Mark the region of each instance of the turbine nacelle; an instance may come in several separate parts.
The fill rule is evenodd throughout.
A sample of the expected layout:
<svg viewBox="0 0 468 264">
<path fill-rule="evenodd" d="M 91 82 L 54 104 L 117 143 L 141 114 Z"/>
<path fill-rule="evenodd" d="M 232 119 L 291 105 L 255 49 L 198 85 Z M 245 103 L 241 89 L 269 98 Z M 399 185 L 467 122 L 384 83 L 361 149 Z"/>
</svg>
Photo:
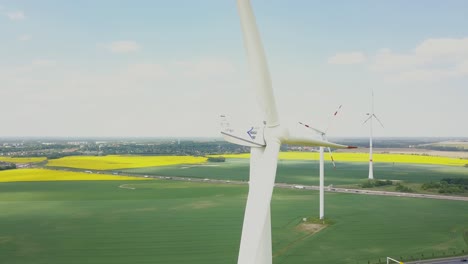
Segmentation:
<svg viewBox="0 0 468 264">
<path fill-rule="evenodd" d="M 264 124 L 257 126 L 256 125 L 250 126 L 246 126 L 238 127 L 232 125 L 228 117 L 224 115 L 220 115 L 221 121 L 220 123 L 221 127 L 221 133 L 224 139 L 229 142 L 234 144 L 239 145 L 250 147 L 265 147 L 266 143 L 264 137 Z"/>
<path fill-rule="evenodd" d="M 327 141 L 325 137 L 324 138 L 325 133 L 321 132 L 321 138 L 311 135 L 307 130 L 297 126 L 277 125 L 273 127 L 269 127 L 263 124 L 259 125 L 253 125 L 241 127 L 232 126 L 228 119 L 225 115 L 221 115 L 221 133 L 226 141 L 239 145 L 251 147 L 264 147 L 270 143 L 276 142 L 274 143 L 305 146 L 319 146 L 337 148 L 352 148 L 352 147 L 334 143 Z"/>
</svg>

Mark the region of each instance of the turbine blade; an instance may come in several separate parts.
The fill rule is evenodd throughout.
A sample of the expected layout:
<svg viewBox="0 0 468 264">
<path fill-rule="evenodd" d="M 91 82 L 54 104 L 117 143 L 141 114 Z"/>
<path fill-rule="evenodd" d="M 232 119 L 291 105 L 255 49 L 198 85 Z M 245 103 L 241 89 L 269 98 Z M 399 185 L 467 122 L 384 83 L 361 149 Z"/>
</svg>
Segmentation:
<svg viewBox="0 0 468 264">
<path fill-rule="evenodd" d="M 382 123 L 374 113 L 373 115 L 382 127 L 384 128 L 384 125 Z"/>
<path fill-rule="evenodd" d="M 341 108 L 342 108 L 342 105 L 340 105 L 336 111 L 335 110 L 334 116 L 336 116 Z"/>
<path fill-rule="evenodd" d="M 272 262 L 272 252 L 271 231 L 271 219 L 270 208 L 268 208 L 268 213 L 265 222 L 262 235 L 261 242 L 259 250 L 257 254 L 256 261 L 253 263 L 264 264 L 271 264 Z"/>
<path fill-rule="evenodd" d="M 295 131 L 291 130 L 289 130 L 289 134 L 287 138 L 282 138 L 282 143 L 294 145 L 307 146 L 318 146 L 336 148 L 344 149 L 348 148 L 357 148 L 354 146 L 350 146 L 338 144 L 314 137 L 309 134 L 295 133 Z"/>
<path fill-rule="evenodd" d="M 325 133 L 329 133 L 328 132 L 332 124 L 332 122 L 335 118 L 339 112 L 342 107 L 342 106 L 341 104 L 330 118 L 329 117 L 327 128 L 325 129 Z"/>
<path fill-rule="evenodd" d="M 363 123 L 363 125 L 369 121 L 372 117 L 372 115 L 370 115 Z"/>
<path fill-rule="evenodd" d="M 271 252 L 271 243 L 266 245 L 268 237 L 271 231 L 264 231 L 267 229 L 271 230 L 271 227 L 267 226 L 270 222 L 266 219 L 269 217 L 271 199 L 275 180 L 278 155 L 280 147 L 280 142 L 271 141 L 265 148 L 251 148 L 251 161 L 249 189 L 243 224 L 241 241 L 238 260 L 238 264 L 258 264 L 257 260 L 267 260 L 268 257 L 262 255 Z"/>
<path fill-rule="evenodd" d="M 325 135 L 322 134 L 320 138 L 311 134 L 307 129 L 297 125 L 295 126 L 286 127 L 284 135 L 281 139 L 281 143 L 287 144 L 303 146 L 317 146 L 337 148 L 356 148 L 356 147 L 338 144 L 330 142 L 324 139 Z"/>
<path fill-rule="evenodd" d="M 328 149 L 330 156 L 334 169 L 336 169 L 336 165 L 334 161 L 334 160 L 330 147 L 328 147 Z"/>
<path fill-rule="evenodd" d="M 306 127 L 307 128 L 312 130 L 321 135 L 323 135 L 326 133 L 322 131 L 312 127 L 304 123 L 300 122 L 298 123 Z"/>
<path fill-rule="evenodd" d="M 267 127 L 273 127 L 279 125 L 279 120 L 276 107 L 276 104 L 267 63 L 264 51 L 251 6 L 249 0 L 238 0 L 237 3 L 240 16 L 242 31 L 243 31 L 244 43 L 247 53 L 250 69 L 254 82 L 257 99 L 263 111 Z"/>
<path fill-rule="evenodd" d="M 261 237 L 259 248 L 255 262 L 256 263 L 272 263 L 272 254 L 271 231 L 271 223 L 270 208 L 268 208 L 268 214 L 265 220 Z M 251 148 L 250 169 L 250 174 L 253 175 L 255 167 L 258 167 L 258 161 L 262 156 L 266 148 Z"/>
<path fill-rule="evenodd" d="M 336 164 L 335 164 L 331 149 L 330 147 L 326 147 L 328 148 L 328 153 L 329 151 L 330 156 L 334 169 L 336 169 Z M 328 139 L 326 135 L 325 135 L 321 138 L 323 139 L 327 141 L 328 141 Z"/>
</svg>

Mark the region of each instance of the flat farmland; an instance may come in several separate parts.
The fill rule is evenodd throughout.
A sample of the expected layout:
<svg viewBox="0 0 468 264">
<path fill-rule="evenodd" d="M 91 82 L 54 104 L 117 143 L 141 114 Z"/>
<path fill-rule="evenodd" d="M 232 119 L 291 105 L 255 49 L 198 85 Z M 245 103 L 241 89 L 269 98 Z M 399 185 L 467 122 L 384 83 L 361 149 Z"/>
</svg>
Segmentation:
<svg viewBox="0 0 468 264">
<path fill-rule="evenodd" d="M 379 163 L 400 163 L 423 164 L 437 165 L 458 166 L 463 166 L 468 164 L 468 159 L 460 158 L 436 156 L 407 154 L 399 153 L 374 153 L 373 158 L 374 162 Z M 369 153 L 347 152 L 335 152 L 333 155 L 334 159 L 343 162 L 369 162 Z M 280 160 L 319 160 L 319 152 L 294 152 L 280 152 L 279 157 Z M 244 154 L 213 155 L 214 156 L 223 156 L 227 158 L 242 158 L 246 159 L 250 157 L 249 152 Z M 325 160 L 331 160 L 331 159 L 327 152 L 325 155 Z"/>
<path fill-rule="evenodd" d="M 200 164 L 206 162 L 207 158 L 203 157 L 185 156 L 143 156 L 121 155 L 109 155 L 107 156 L 71 156 L 49 160 L 47 164 L 48 167 L 71 168 L 83 169 L 102 170 L 110 170 L 128 168 L 136 168 L 156 166 L 165 166 L 181 164 Z"/>
<path fill-rule="evenodd" d="M 230 180 L 248 181 L 249 169 L 249 159 L 235 159 L 227 158 L 226 162 L 216 163 L 208 163 L 201 165 L 182 165 L 144 168 L 121 170 L 124 172 L 147 175 L 177 176 L 199 178 L 208 178 Z M 468 168 L 457 166 L 451 166 L 420 164 L 398 163 L 376 163 L 374 165 L 374 178 L 384 180 L 393 180 L 402 181 L 406 183 L 423 183 L 433 181 L 438 181 L 444 178 L 450 177 L 457 178 L 468 178 Z M 297 184 L 314 185 L 319 185 L 319 164 L 317 160 L 280 160 L 278 164 L 276 182 Z M 337 166 L 335 170 L 330 162 L 325 162 L 325 184 L 337 186 L 356 186 L 367 179 L 368 173 L 368 163 L 362 162 L 344 162 L 336 161 Z"/>
<path fill-rule="evenodd" d="M 248 186 L 210 184 L 174 181 L 154 180 L 150 181 L 126 181 L 24 182 L 0 183 L 0 255 L 4 263 L 161 263 L 186 263 L 202 264 L 236 263 L 243 214 Z M 326 193 L 326 215 L 335 223 L 313 235 L 297 228 L 303 217 L 315 216 L 318 212 L 318 193 L 312 191 L 275 189 L 272 202 L 272 218 L 274 263 L 302 264 L 321 263 L 373 263 L 386 256 L 411 257 L 459 253 L 467 250 L 466 237 L 468 230 L 468 202 L 416 199 L 397 197 L 376 197 L 348 194 Z M 123 185 L 130 186 L 134 189 L 118 188 Z"/>
<path fill-rule="evenodd" d="M 38 163 L 47 160 L 47 158 L 45 157 L 12 157 L 0 156 L 0 160 L 1 162 L 18 163 Z"/>
<path fill-rule="evenodd" d="M 61 171 L 57 170 L 39 169 L 17 169 L 13 170 L 8 170 L 0 171 L 0 182 L 27 182 L 50 181 L 92 181 L 115 180 L 143 180 L 142 178 L 138 177 L 117 176 L 105 174 L 93 174 L 81 172 Z"/>
<path fill-rule="evenodd" d="M 181 156 L 75 156 L 48 161 L 47 167 L 54 168 L 67 168 L 83 170 L 119 171 L 126 173 L 145 175 L 172 176 L 229 180 L 248 181 L 249 163 L 249 154 L 237 154 L 233 155 L 224 155 L 227 162 L 207 162 L 207 157 Z M 420 184 L 433 181 L 437 182 L 444 178 L 468 178 L 468 167 L 463 166 L 468 160 L 456 158 L 401 154 L 374 154 L 374 174 L 376 179 L 400 181 L 407 184 L 419 191 Z M 279 158 L 276 182 L 309 185 L 318 185 L 319 171 L 318 153 L 310 152 L 281 152 Z M 357 187 L 367 179 L 368 171 L 368 153 L 334 153 L 337 166 L 335 170 L 326 154 L 325 184 L 346 187 Z"/>
</svg>

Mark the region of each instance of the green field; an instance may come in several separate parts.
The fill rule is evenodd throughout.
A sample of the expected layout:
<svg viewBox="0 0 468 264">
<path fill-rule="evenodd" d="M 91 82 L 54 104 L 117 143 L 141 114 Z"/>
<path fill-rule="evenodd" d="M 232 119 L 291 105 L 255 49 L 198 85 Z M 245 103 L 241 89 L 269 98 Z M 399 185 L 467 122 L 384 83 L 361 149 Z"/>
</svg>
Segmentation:
<svg viewBox="0 0 468 264">
<path fill-rule="evenodd" d="M 209 163 L 205 165 L 185 165 L 143 168 L 122 170 L 124 172 L 146 175 L 180 176 L 198 178 L 207 178 L 248 181 L 249 165 L 249 159 L 228 159 L 224 163 Z M 374 163 L 374 177 L 377 179 L 384 179 L 404 181 L 406 183 L 423 183 L 433 181 L 438 181 L 444 178 L 450 177 L 457 178 L 468 178 L 468 168 L 451 166 L 435 165 L 428 165 L 401 163 Z M 319 181 L 319 166 L 318 161 L 300 161 L 280 160 L 278 164 L 276 182 L 311 185 L 318 185 Z M 336 186 L 356 186 L 366 180 L 368 176 L 368 163 L 352 162 L 344 163 L 339 161 L 335 170 L 329 162 L 325 164 L 325 185 L 332 184 Z"/>
<path fill-rule="evenodd" d="M 243 213 L 248 186 L 229 185 L 155 180 L 154 181 L 34 182 L 0 183 L 0 249 L 1 263 L 45 263 L 49 264 L 60 263 L 180 263 L 205 264 L 236 263 Z M 375 262 L 387 256 L 404 257 L 437 254 L 467 251 L 468 246 L 464 239 L 464 232 L 468 232 L 468 203 L 464 202 L 330 193 L 326 193 L 326 215 L 336 223 L 311 236 L 295 228 L 302 217 L 318 214 L 318 193 L 311 191 L 276 189 L 272 201 L 272 218 L 274 263 L 302 264 L 321 263 L 362 263 Z M 118 188 L 123 184 L 134 189 Z"/>
</svg>

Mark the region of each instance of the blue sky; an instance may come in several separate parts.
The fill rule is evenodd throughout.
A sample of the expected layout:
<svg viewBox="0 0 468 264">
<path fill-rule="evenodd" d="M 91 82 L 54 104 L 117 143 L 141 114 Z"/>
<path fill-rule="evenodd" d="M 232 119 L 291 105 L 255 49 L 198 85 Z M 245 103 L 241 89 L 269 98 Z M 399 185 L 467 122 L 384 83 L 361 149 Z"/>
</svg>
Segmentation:
<svg viewBox="0 0 468 264">
<path fill-rule="evenodd" d="M 256 122 L 261 119 L 252 91 L 235 0 L 159 1 L 0 1 L 0 96 L 4 99 L 0 107 L 6 126 L 2 126 L 0 136 L 215 136 L 219 135 L 218 114 L 229 114 L 233 119 Z M 375 93 L 375 111 L 386 127 L 374 129 L 376 136 L 468 136 L 468 28 L 468 1 L 280 1 L 252 0 L 267 55 L 277 102 L 282 119 L 289 123 L 303 121 L 319 128 L 326 127 L 330 116 L 339 105 L 343 107 L 330 132 L 330 136 L 368 136 L 368 127 L 361 125 L 370 107 L 371 88 Z"/>
</svg>

